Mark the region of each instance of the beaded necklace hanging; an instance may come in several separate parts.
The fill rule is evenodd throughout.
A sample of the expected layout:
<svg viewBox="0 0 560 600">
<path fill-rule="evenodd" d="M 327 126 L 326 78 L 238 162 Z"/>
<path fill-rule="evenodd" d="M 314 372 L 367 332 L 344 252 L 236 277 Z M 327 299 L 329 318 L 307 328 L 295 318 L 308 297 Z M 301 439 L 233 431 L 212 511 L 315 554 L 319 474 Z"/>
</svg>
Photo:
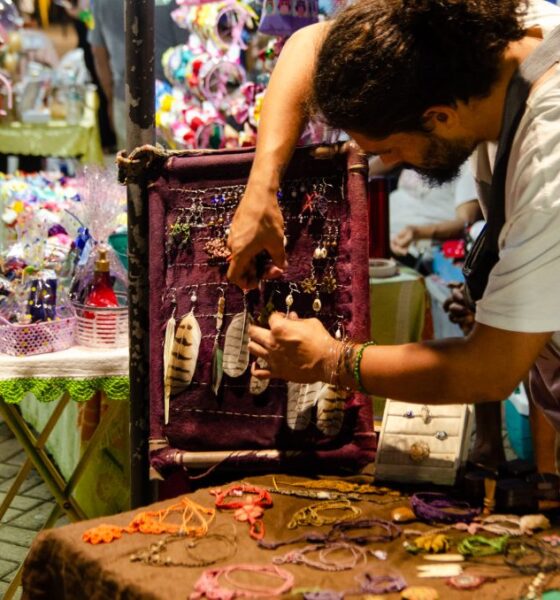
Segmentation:
<svg viewBox="0 0 560 600">
<path fill-rule="evenodd" d="M 207 534 L 209 526 L 215 517 L 216 510 L 202 506 L 187 497 L 183 497 L 176 503 L 158 511 L 145 511 L 137 514 L 128 525 L 124 527 L 102 524 L 83 532 L 82 540 L 92 544 L 109 543 L 116 539 L 121 538 L 123 533 L 167 534 L 180 534 L 187 537 L 201 537 Z M 175 513 L 179 513 L 181 518 L 180 524 L 168 521 L 168 517 Z"/>
</svg>

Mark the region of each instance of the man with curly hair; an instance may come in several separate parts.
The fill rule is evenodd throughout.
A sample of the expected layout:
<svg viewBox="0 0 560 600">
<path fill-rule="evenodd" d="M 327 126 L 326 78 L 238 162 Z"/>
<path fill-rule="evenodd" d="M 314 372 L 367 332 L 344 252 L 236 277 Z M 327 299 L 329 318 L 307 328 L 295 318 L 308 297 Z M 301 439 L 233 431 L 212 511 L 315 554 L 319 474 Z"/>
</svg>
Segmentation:
<svg viewBox="0 0 560 600">
<path fill-rule="evenodd" d="M 489 210 L 484 201 L 492 181 L 495 154 L 502 127 L 509 86 L 523 64 L 560 22 L 558 10 L 547 2 L 514 0 L 361 0 L 344 9 L 333 21 L 305 29 L 292 36 L 279 60 L 264 103 L 257 152 L 247 190 L 235 216 L 228 241 L 232 254 L 229 277 L 244 287 L 255 286 L 254 255 L 265 249 L 273 260 L 266 276 L 279 276 L 285 266 L 282 217 L 274 194 L 306 118 L 314 110 L 320 111 L 330 126 L 345 130 L 366 153 L 378 155 L 387 165 L 411 167 L 435 184 L 451 180 L 472 154 L 484 214 Z M 417 403 L 486 403 L 502 401 L 531 370 L 542 408 L 556 429 L 560 431 L 560 243 L 560 68 L 553 60 L 532 85 L 512 142 L 505 178 L 505 214 L 498 241 L 498 259 L 490 273 L 484 293 L 476 305 L 476 323 L 469 337 L 390 347 L 354 345 L 351 360 L 343 362 L 337 375 L 341 384 L 355 389 L 360 384 L 371 393 Z M 332 339 L 317 320 L 288 320 L 272 314 L 269 329 L 251 328 L 251 352 L 267 361 L 269 369 L 252 368 L 257 377 L 279 377 L 297 381 L 330 380 L 333 354 L 341 352 L 340 342 Z"/>
</svg>

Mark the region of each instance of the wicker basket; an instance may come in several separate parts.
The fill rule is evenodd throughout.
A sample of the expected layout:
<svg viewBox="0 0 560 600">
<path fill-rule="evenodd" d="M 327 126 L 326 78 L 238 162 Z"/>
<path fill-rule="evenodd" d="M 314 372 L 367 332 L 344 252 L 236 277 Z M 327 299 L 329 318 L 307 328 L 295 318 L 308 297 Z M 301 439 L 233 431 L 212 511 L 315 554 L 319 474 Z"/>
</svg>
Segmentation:
<svg viewBox="0 0 560 600">
<path fill-rule="evenodd" d="M 126 295 L 117 293 L 117 298 L 120 306 L 108 308 L 87 306 L 73 302 L 73 306 L 76 313 L 76 343 L 82 346 L 101 348 L 127 347 L 128 343 L 128 308 Z"/>
<path fill-rule="evenodd" d="M 61 311 L 61 316 L 55 320 L 30 324 L 11 324 L 4 317 L 0 316 L 0 353 L 16 356 L 26 356 L 54 352 L 63 350 L 73 345 L 76 319 L 70 311 Z"/>
</svg>

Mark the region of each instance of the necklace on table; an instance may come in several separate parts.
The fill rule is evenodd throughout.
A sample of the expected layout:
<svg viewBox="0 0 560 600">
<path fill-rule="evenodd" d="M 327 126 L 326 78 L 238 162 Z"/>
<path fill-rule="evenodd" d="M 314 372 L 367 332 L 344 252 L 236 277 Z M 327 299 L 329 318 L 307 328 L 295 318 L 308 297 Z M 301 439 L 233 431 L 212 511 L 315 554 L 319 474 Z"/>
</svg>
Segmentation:
<svg viewBox="0 0 560 600">
<path fill-rule="evenodd" d="M 197 503 L 185 496 L 175 503 L 165 508 L 155 511 L 144 511 L 136 514 L 128 526 L 124 527 L 104 524 L 99 525 L 84 532 L 81 540 L 92 544 L 109 543 L 116 539 L 121 538 L 123 533 L 168 534 L 180 534 L 187 537 L 202 537 L 208 533 L 209 526 L 215 517 L 216 512 L 215 508 L 207 508 Z M 168 518 L 174 514 L 180 514 L 180 523 L 169 521 Z"/>
<path fill-rule="evenodd" d="M 337 522 L 348 521 L 360 516 L 362 513 L 361 509 L 353 505 L 347 500 L 339 500 L 335 501 L 329 501 L 312 504 L 295 512 L 287 526 L 288 529 L 294 529 L 298 527 L 307 525 L 316 526 L 330 525 Z M 342 511 L 348 513 L 341 515 L 334 515 L 328 516 L 324 514 L 327 511 Z"/>
<path fill-rule="evenodd" d="M 271 507 L 273 503 L 269 492 L 264 488 L 244 483 L 230 486 L 224 490 L 218 489 L 209 492 L 215 496 L 215 504 L 216 508 L 234 510 L 234 518 L 239 521 L 244 522 L 248 522 L 250 526 L 249 534 L 252 539 L 259 540 L 264 537 L 265 527 L 262 518 L 265 508 Z"/>
<path fill-rule="evenodd" d="M 335 480 L 322 479 L 318 480 L 307 480 L 295 482 L 279 481 L 280 484 L 307 489 L 329 490 L 342 493 L 369 494 L 397 496 L 401 496 L 400 492 L 386 487 L 381 487 L 368 484 L 362 484 L 340 480 Z M 273 482 L 276 487 L 276 481 L 273 477 Z"/>
<path fill-rule="evenodd" d="M 131 562 L 140 562 L 146 565 L 168 567 L 182 567 L 195 568 L 206 567 L 228 559 L 235 555 L 237 548 L 237 540 L 235 534 L 231 535 L 216 533 L 211 533 L 206 536 L 184 544 L 184 549 L 187 556 L 187 560 L 177 560 L 167 553 L 170 546 L 181 541 L 185 542 L 185 535 L 179 534 L 171 535 L 157 542 L 153 543 L 146 549 L 137 551 L 129 556 Z M 194 551 L 200 547 L 203 542 L 212 544 L 213 555 L 222 543 L 225 550 L 212 558 L 206 558 L 196 555 Z"/>
</svg>

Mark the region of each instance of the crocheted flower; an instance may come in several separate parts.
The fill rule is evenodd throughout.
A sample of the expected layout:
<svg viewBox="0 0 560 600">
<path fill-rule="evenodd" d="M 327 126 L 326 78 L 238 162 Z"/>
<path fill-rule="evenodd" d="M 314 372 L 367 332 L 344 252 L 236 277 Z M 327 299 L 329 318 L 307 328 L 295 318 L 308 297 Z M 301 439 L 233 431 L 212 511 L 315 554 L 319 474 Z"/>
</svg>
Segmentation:
<svg viewBox="0 0 560 600">
<path fill-rule="evenodd" d="M 253 522 L 258 519 L 261 518 L 264 513 L 263 508 L 257 505 L 253 504 L 247 504 L 238 509 L 234 513 L 234 518 L 241 522 L 247 521 L 249 522 Z"/>
<path fill-rule="evenodd" d="M 96 545 L 102 543 L 109 543 L 116 539 L 120 539 L 122 536 L 122 528 L 105 524 L 103 524 L 88 530 L 83 533 L 82 538 L 83 541 Z"/>
</svg>

